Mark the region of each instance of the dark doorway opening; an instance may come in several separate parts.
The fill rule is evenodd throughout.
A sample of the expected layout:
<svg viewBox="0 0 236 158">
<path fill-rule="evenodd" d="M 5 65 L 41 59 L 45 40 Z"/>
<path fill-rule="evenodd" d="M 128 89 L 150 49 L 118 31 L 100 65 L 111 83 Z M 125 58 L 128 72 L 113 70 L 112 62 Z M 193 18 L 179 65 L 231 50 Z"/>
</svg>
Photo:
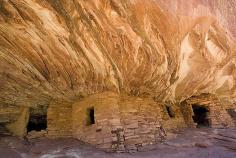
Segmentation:
<svg viewBox="0 0 236 158">
<path fill-rule="evenodd" d="M 166 106 L 166 108 L 168 115 L 170 118 L 174 118 L 175 116 L 175 115 L 170 106 Z"/>
<path fill-rule="evenodd" d="M 234 109 L 227 109 L 228 114 L 233 118 L 236 119 L 236 110 Z"/>
<path fill-rule="evenodd" d="M 46 130 L 47 128 L 47 112 L 46 110 L 48 109 L 46 109 L 41 110 L 40 108 L 40 111 L 33 110 L 31 109 L 28 123 L 27 128 L 27 132 L 36 131 Z"/>
<path fill-rule="evenodd" d="M 229 114 L 234 121 L 236 125 L 236 109 L 227 109 L 228 114 Z"/>
<path fill-rule="evenodd" d="M 87 111 L 87 126 L 89 126 L 95 124 L 95 112 L 94 107 L 90 107 L 92 108 L 88 108 Z"/>
<path fill-rule="evenodd" d="M 209 127 L 210 125 L 208 117 L 208 113 L 209 111 L 206 107 L 199 105 L 192 105 L 192 107 L 194 114 L 193 119 L 196 124 L 197 122 L 197 128 L 204 127 Z"/>
<path fill-rule="evenodd" d="M 0 137 L 5 136 L 9 136 L 10 134 L 10 133 L 5 126 L 5 124 L 0 123 Z"/>
</svg>

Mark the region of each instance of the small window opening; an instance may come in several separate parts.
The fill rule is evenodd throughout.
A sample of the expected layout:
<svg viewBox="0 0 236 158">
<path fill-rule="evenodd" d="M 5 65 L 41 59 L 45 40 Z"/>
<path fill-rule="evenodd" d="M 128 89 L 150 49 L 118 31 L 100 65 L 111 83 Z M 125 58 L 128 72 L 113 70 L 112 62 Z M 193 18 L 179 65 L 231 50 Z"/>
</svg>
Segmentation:
<svg viewBox="0 0 236 158">
<path fill-rule="evenodd" d="M 174 112 L 171 110 L 170 106 L 166 106 L 166 110 L 170 118 L 174 118 L 175 116 Z"/>
<path fill-rule="evenodd" d="M 87 112 L 87 126 L 89 126 L 95 124 L 95 112 L 94 107 L 92 107 L 88 109 Z"/>
<path fill-rule="evenodd" d="M 41 110 L 40 112 L 33 110 L 31 110 L 30 113 L 29 119 L 27 127 L 27 133 L 33 131 L 37 131 L 46 130 L 47 128 L 47 112 L 45 111 L 42 112 Z"/>
<path fill-rule="evenodd" d="M 192 107 L 194 114 L 193 119 L 196 124 L 197 122 L 197 128 L 204 127 L 209 127 L 210 125 L 208 117 L 208 113 L 209 111 L 206 107 L 198 105 L 192 105 Z"/>
</svg>

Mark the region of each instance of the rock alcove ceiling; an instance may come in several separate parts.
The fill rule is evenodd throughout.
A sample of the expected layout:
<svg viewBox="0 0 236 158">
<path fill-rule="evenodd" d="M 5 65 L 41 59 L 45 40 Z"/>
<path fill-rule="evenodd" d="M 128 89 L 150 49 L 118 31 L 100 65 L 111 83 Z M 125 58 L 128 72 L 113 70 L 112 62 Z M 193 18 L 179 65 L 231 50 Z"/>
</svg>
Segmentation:
<svg viewBox="0 0 236 158">
<path fill-rule="evenodd" d="M 144 0 L 39 0 L 0 0 L 0 104 L 1 122 L 11 122 L 19 114 L 21 106 L 46 106 L 53 100 L 62 100 L 71 101 L 92 94 L 109 91 L 137 96 L 150 96 L 161 102 L 180 102 L 192 96 L 204 93 L 211 93 L 217 95 L 223 102 L 234 103 L 236 96 L 236 56 L 235 30 L 236 20 L 235 0 L 214 0 L 210 1 L 200 0 Z"/>
</svg>

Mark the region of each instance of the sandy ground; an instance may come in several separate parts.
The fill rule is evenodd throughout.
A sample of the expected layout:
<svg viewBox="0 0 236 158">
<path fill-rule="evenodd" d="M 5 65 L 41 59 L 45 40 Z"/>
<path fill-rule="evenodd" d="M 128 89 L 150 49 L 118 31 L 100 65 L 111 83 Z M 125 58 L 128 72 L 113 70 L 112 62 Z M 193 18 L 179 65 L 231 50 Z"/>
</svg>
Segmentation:
<svg viewBox="0 0 236 158">
<path fill-rule="evenodd" d="M 12 137 L 0 137 L 0 158 L 236 158 L 236 129 L 189 129 L 182 132 L 178 136 L 158 145 L 148 147 L 147 151 L 135 153 L 124 153 L 120 154 L 116 153 L 106 153 L 90 146 L 80 142 L 74 139 L 64 139 L 50 140 L 45 138 L 32 140 L 29 142 Z"/>
</svg>

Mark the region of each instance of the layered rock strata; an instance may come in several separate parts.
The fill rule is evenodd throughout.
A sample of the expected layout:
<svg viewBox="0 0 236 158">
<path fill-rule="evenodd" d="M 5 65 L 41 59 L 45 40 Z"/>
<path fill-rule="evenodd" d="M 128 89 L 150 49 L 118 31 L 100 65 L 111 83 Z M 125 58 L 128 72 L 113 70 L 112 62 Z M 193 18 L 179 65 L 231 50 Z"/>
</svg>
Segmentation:
<svg viewBox="0 0 236 158">
<path fill-rule="evenodd" d="M 229 127 L 233 126 L 236 93 L 235 89 L 236 47 L 235 14 L 235 0 L 224 1 L 220 0 L 211 1 L 197 0 L 184 1 L 180 0 L 171 1 L 157 0 L 96 0 L 91 1 L 81 0 L 68 1 L 64 0 L 0 0 L 0 128 L 5 128 L 15 135 L 22 136 L 27 133 L 28 123 L 31 117 L 31 111 L 38 115 L 41 113 L 40 107 L 47 107 L 47 125 L 44 129 L 49 137 L 75 137 L 104 149 L 114 151 L 137 151 L 146 145 L 159 142 L 165 138 L 165 131 L 187 127 L 196 126 L 192 118 L 194 114 L 192 104 L 199 104 L 206 109 L 210 126 L 217 127 Z M 84 124 L 87 118 L 86 111 L 95 114 L 95 118 L 90 118 L 91 127 Z M 95 109 L 85 109 L 89 107 Z"/>
<path fill-rule="evenodd" d="M 102 92 L 107 90 L 122 93 L 126 93 L 137 96 L 151 96 L 162 102 L 167 101 L 177 102 L 202 93 L 213 93 L 226 102 L 234 102 L 235 96 L 235 49 L 234 32 L 235 16 L 234 1 L 224 1 L 217 0 L 213 3 L 194 0 L 184 3 L 180 0 L 173 1 L 149 0 L 145 1 L 139 0 L 126 1 L 120 0 L 68 1 L 60 0 L 56 1 L 52 0 L 41 1 L 35 0 L 1 0 L 0 25 L 0 95 L 0 103 L 5 104 L 12 104 L 18 106 L 29 106 L 48 105 L 51 100 L 56 99 L 70 101 L 86 95 Z"/>
</svg>

